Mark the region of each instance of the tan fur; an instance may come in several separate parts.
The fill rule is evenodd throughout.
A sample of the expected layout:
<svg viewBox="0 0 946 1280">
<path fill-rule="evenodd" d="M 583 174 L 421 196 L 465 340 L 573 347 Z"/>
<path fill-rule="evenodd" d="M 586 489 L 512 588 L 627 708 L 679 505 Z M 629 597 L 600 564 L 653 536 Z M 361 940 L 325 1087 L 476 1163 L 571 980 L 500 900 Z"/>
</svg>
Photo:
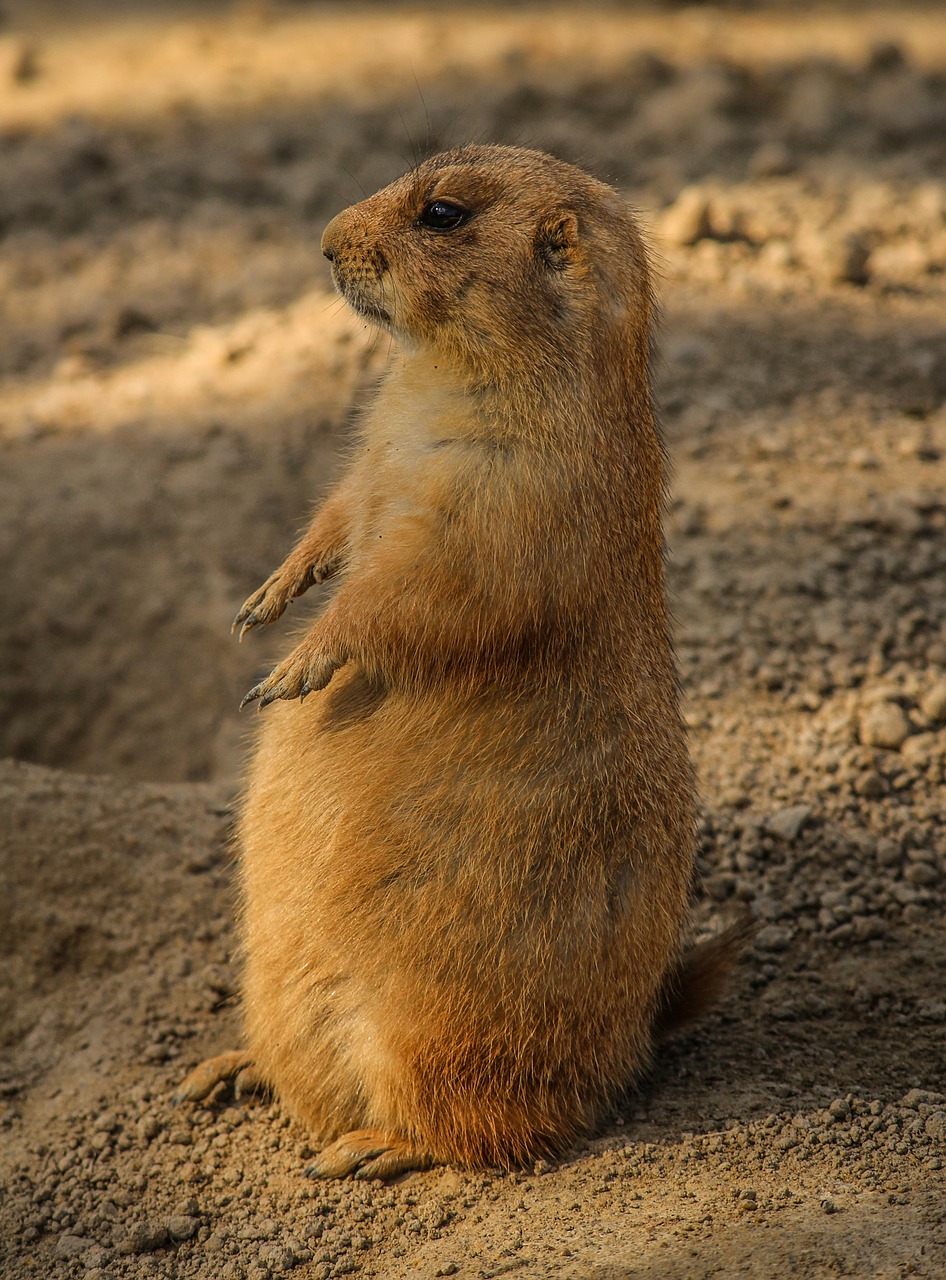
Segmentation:
<svg viewBox="0 0 946 1280">
<path fill-rule="evenodd" d="M 575 168 L 533 151 L 471 146 L 434 158 L 331 222 L 323 241 L 338 287 L 352 306 L 390 331 L 398 344 L 391 370 L 364 422 L 350 469 L 289 559 L 239 614 L 244 627 L 271 621 L 313 581 L 337 574 L 335 594 L 295 651 L 251 695 L 276 704 L 265 715 L 241 823 L 246 1025 L 250 1057 L 287 1107 L 324 1143 L 363 1128 L 316 1172 L 389 1171 L 436 1161 L 510 1165 L 560 1150 L 593 1124 L 647 1062 L 665 983 L 678 964 L 694 861 L 694 792 L 671 653 L 663 567 L 664 459 L 650 400 L 649 361 L 652 299 L 647 257 L 637 223 L 614 192 Z M 431 230 L 418 219 L 436 198 L 465 207 L 472 216 L 454 231 Z M 365 1161 L 388 1147 L 400 1155 L 385 1167 Z"/>
</svg>

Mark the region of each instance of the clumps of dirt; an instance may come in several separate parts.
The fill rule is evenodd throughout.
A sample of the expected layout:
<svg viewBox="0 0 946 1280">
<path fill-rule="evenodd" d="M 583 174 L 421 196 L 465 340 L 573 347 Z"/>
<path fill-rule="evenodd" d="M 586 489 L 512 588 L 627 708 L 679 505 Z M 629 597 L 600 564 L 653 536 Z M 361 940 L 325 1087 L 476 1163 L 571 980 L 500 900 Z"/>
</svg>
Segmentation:
<svg viewBox="0 0 946 1280">
<path fill-rule="evenodd" d="M 837 172 L 818 181 L 765 175 L 748 182 L 705 181 L 686 187 L 661 214 L 656 228 L 672 265 L 680 267 L 690 282 L 717 283 L 725 274 L 727 289 L 748 294 L 761 288 L 787 294 L 845 284 L 863 286 L 872 283 L 886 294 L 938 285 L 946 269 L 946 190 L 939 181 L 919 182 L 906 191 L 894 181 L 857 181 L 857 200 L 850 200 L 850 189 Z M 698 252 L 681 258 L 677 250 L 700 245 Z"/>
<path fill-rule="evenodd" d="M 806 806 L 779 785 L 786 775 L 811 784 L 794 763 L 811 755 L 784 733 L 766 738 L 745 725 L 747 750 L 755 762 L 754 788 L 705 818 L 702 842 L 705 893 L 697 905 L 698 926 L 711 930 L 735 902 L 750 902 L 762 922 L 753 955 L 735 992 L 694 1034 L 661 1049 L 654 1076 L 625 1100 L 601 1136 L 557 1166 L 540 1161 L 529 1175 L 470 1175 L 443 1169 L 412 1177 L 395 1187 L 310 1183 L 302 1173 L 313 1152 L 307 1134 L 267 1101 L 234 1100 L 223 1085 L 198 1108 L 175 1108 L 172 1090 L 193 1061 L 237 1043 L 227 800 L 208 787 L 125 786 L 14 764 L 3 767 L 4 801 L 12 815 L 0 864 L 16 871 L 3 886 L 6 987 L 20 990 L 25 1011 L 45 1010 L 28 1028 L 9 1023 L 2 1126 L 17 1141 L 0 1196 L 11 1275 L 44 1277 L 165 1275 L 253 1280 L 289 1275 L 401 1274 L 515 1266 L 532 1275 L 561 1274 L 607 1229 L 642 1248 L 717 1247 L 745 1223 L 765 1223 L 784 1248 L 834 1215 L 856 1239 L 878 1206 L 901 1204 L 915 1226 L 871 1246 L 847 1240 L 842 1255 L 870 1267 L 937 1229 L 946 1119 L 941 1062 L 944 973 L 935 935 L 943 904 L 944 858 L 885 798 L 870 802 L 844 790 Z M 713 768 L 737 760 L 731 724 L 704 737 L 703 771 L 711 795 L 719 780 Z M 52 927 L 64 942 L 52 949 L 30 941 Z M 735 1237 L 727 1245 L 728 1266 L 746 1245 Z M 44 962 L 18 968 L 34 949 Z M 37 912 L 37 897 L 60 908 Z"/>
</svg>

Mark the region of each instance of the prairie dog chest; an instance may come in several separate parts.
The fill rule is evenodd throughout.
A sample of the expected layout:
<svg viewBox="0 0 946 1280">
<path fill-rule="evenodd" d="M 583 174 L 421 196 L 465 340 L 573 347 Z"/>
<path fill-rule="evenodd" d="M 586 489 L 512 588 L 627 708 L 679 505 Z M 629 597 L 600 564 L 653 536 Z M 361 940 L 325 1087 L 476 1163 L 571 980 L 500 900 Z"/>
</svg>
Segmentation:
<svg viewBox="0 0 946 1280">
<path fill-rule="evenodd" d="M 364 425 L 358 466 L 361 478 L 358 507 L 351 537 L 355 554 L 369 550 L 387 538 L 428 540 L 441 538 L 446 524 L 467 505 L 465 497 L 488 473 L 490 449 L 478 439 L 475 408 L 460 390 L 443 378 L 419 377 L 401 369 L 390 378 Z"/>
</svg>

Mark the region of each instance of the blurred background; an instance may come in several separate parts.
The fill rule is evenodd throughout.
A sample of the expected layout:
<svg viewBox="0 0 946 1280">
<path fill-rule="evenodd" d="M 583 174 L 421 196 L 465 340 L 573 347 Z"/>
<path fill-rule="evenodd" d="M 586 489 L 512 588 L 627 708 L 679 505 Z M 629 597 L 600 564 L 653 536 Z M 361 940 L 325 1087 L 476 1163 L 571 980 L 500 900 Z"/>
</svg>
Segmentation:
<svg viewBox="0 0 946 1280">
<path fill-rule="evenodd" d="M 642 212 L 660 261 L 665 315 L 660 395 L 675 471 L 671 532 L 681 660 L 697 723 L 754 698 L 808 710 L 879 673 L 928 682 L 944 663 L 942 577 L 946 225 L 946 22 L 943 5 L 406 4 L 62 2 L 2 0 L 0 43 L 0 539 L 4 607 L 0 622 L 0 754 L 89 772 L 174 781 L 236 776 L 247 718 L 235 715 L 241 694 L 286 643 L 285 631 L 237 646 L 228 629 L 236 608 L 279 562 L 336 470 L 354 409 L 382 368 L 387 349 L 334 300 L 318 244 L 333 213 L 389 181 L 418 157 L 466 140 L 507 141 L 549 149 L 616 184 Z"/>
</svg>

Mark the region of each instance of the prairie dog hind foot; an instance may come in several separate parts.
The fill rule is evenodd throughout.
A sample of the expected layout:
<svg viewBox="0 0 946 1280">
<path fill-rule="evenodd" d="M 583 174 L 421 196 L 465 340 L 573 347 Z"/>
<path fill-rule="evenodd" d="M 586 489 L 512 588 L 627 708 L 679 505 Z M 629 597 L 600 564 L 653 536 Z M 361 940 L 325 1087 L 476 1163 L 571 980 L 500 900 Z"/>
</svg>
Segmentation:
<svg viewBox="0 0 946 1280">
<path fill-rule="evenodd" d="M 436 1162 L 431 1154 L 395 1134 L 378 1129 L 363 1129 L 349 1132 L 324 1149 L 305 1170 L 307 1177 L 328 1179 L 350 1176 L 362 1180 L 389 1180 L 406 1172 L 430 1168 Z"/>
<path fill-rule="evenodd" d="M 179 1085 L 172 1098 L 175 1105 L 200 1102 L 207 1098 L 220 1083 L 232 1084 L 234 1098 L 238 1099 L 252 1093 L 264 1093 L 268 1091 L 267 1083 L 258 1072 L 251 1056 L 245 1051 L 230 1051 L 205 1060 L 192 1070 Z"/>
</svg>

